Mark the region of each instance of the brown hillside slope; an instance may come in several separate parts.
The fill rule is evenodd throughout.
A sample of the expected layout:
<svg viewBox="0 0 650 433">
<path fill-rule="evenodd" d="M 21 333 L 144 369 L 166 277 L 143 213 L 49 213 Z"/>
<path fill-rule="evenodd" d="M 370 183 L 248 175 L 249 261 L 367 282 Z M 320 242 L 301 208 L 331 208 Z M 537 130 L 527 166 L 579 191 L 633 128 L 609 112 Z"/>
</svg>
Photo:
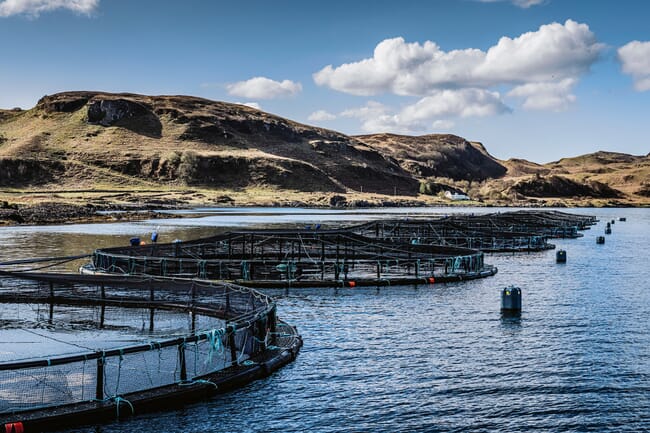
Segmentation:
<svg viewBox="0 0 650 433">
<path fill-rule="evenodd" d="M 558 200 L 564 200 L 567 204 L 579 205 L 647 204 L 650 187 L 650 166 L 648 157 L 608 152 L 600 152 L 562 160 L 543 165 L 521 159 L 499 160 L 491 156 L 481 143 L 471 142 L 453 135 L 437 134 L 414 137 L 391 134 L 373 134 L 356 137 L 378 150 L 388 158 L 392 158 L 422 183 L 421 192 L 436 195 L 446 190 L 467 193 L 473 198 L 488 203 L 504 205 L 521 204 L 559 204 Z"/>
<path fill-rule="evenodd" d="M 357 136 L 357 138 L 382 152 L 383 154 L 393 158 L 406 170 L 418 178 L 441 177 L 456 180 L 479 181 L 503 176 L 506 172 L 506 168 L 490 155 L 480 143 L 472 143 L 459 136 L 444 134 L 435 134 L 420 136 L 408 136 L 392 134 L 374 134 Z"/>
<path fill-rule="evenodd" d="M 82 204 L 151 206 L 208 203 L 266 204 L 271 205 L 369 203 L 447 204 L 443 191 L 467 192 L 472 198 L 488 204 L 509 205 L 551 204 L 590 205 L 650 204 L 650 157 L 604 152 L 570 158 L 543 165 L 516 159 L 501 161 L 492 157 L 482 145 L 457 136 L 436 134 L 414 137 L 391 134 L 377 134 L 352 137 L 333 131 L 301 124 L 245 106 L 186 96 L 151 96 L 94 92 L 66 92 L 44 97 L 30 110 L 0 110 L 0 202 L 31 203 L 68 200 Z"/>
<path fill-rule="evenodd" d="M 239 188 L 263 186 L 304 191 L 322 191 L 341 192 L 363 188 L 366 192 L 417 194 L 417 182 L 396 164 L 362 142 L 336 132 L 304 125 L 240 105 L 184 96 L 150 96 L 93 92 L 66 92 L 42 98 L 33 109 L 21 112 L 4 111 L 0 117 L 0 185 L 18 187 L 29 185 L 86 188 L 96 188 L 106 185 L 149 187 L 164 184 L 182 184 L 218 188 Z"/>
</svg>

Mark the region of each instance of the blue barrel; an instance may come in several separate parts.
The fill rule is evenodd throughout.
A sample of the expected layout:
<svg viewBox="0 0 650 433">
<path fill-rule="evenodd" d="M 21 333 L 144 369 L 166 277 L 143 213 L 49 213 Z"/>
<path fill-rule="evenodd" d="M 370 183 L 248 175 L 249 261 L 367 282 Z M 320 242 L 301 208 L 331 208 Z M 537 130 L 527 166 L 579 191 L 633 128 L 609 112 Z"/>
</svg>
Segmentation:
<svg viewBox="0 0 650 433">
<path fill-rule="evenodd" d="M 154 243 L 156 243 L 158 239 L 158 233 L 157 231 L 153 231 L 151 235 L 151 241 Z"/>
<path fill-rule="evenodd" d="M 521 289 L 517 287 L 511 286 L 513 287 L 507 287 L 502 290 L 501 297 L 501 312 L 517 312 L 521 311 L 522 302 L 521 295 Z"/>
<path fill-rule="evenodd" d="M 565 250 L 558 250 L 556 253 L 556 262 L 559 263 L 566 263 L 567 258 L 567 254 Z"/>
<path fill-rule="evenodd" d="M 605 237 L 603 236 L 598 236 L 596 239 L 596 243 L 599 244 L 604 244 L 605 242 Z"/>
<path fill-rule="evenodd" d="M 139 246 L 141 242 L 141 241 L 139 237 L 134 237 L 130 239 L 130 245 L 133 246 Z"/>
</svg>

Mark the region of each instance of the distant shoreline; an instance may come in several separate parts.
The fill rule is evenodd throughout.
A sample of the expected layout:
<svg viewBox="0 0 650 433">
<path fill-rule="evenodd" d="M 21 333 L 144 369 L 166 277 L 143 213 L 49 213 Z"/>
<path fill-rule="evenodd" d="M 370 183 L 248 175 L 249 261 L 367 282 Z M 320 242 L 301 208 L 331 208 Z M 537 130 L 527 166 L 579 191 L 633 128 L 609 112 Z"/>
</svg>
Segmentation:
<svg viewBox="0 0 650 433">
<path fill-rule="evenodd" d="M 110 202 L 99 205 L 89 201 L 84 204 L 83 199 L 71 200 L 56 200 L 41 193 L 39 199 L 26 202 L 8 202 L 4 193 L 0 202 L 0 226 L 23 226 L 88 223 L 105 223 L 167 218 L 182 218 L 186 215 L 165 212 L 163 211 L 203 208 L 247 208 L 251 207 L 272 208 L 302 208 L 342 210 L 347 209 L 364 209 L 398 207 L 406 208 L 427 207 L 453 207 L 462 208 L 483 207 L 487 208 L 496 207 L 573 207 L 577 208 L 602 207 L 645 208 L 650 206 L 642 204 L 636 206 L 625 203 L 603 203 L 592 200 L 574 201 L 555 199 L 547 201 L 506 203 L 500 202 L 492 203 L 469 201 L 442 201 L 429 198 L 399 197 L 384 196 L 359 198 L 354 194 L 347 195 L 329 194 L 329 200 L 324 200 L 319 196 L 314 200 L 305 200 L 304 194 L 299 199 L 288 194 L 285 201 L 270 201 L 266 198 L 260 201 L 235 199 L 221 200 L 199 201 L 193 200 L 176 203 L 170 202 L 161 203 L 155 200 L 150 202 L 141 197 L 142 201 L 138 203 Z"/>
</svg>

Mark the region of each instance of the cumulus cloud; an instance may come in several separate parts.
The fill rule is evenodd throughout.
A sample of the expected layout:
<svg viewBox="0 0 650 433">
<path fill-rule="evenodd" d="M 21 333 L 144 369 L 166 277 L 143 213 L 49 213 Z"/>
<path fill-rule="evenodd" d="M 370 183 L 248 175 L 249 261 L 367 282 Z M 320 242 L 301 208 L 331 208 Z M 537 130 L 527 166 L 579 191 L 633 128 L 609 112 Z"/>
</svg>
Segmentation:
<svg viewBox="0 0 650 433">
<path fill-rule="evenodd" d="M 516 6 L 523 8 L 528 8 L 532 6 L 539 5 L 545 3 L 546 0 L 478 0 L 478 1 L 486 3 L 492 3 L 504 1 L 508 1 Z"/>
<path fill-rule="evenodd" d="M 540 26 L 537 31 L 525 33 L 515 38 L 504 37 L 486 51 L 472 48 L 444 51 L 434 42 L 408 43 L 401 37 L 383 40 L 375 48 L 373 57 L 337 66 L 329 65 L 312 75 L 316 84 L 347 93 L 366 96 L 388 93 L 399 95 L 425 97 L 432 95 L 440 96 L 440 90 L 479 89 L 487 91 L 498 86 L 510 86 L 519 87 L 531 84 L 537 85 L 520 88 L 516 93 L 525 98 L 524 106 L 553 109 L 560 108 L 576 97 L 569 94 L 570 86 L 563 85 L 569 82 L 573 83 L 596 62 L 604 48 L 604 44 L 599 43 L 587 25 L 568 20 L 564 24 L 554 23 Z M 548 86 L 557 82 L 555 92 L 557 105 L 552 105 Z M 479 114 L 485 107 L 480 104 L 476 109 Z M 558 95 L 560 90 L 567 91 L 565 95 Z M 537 88 L 542 94 L 533 93 Z"/>
<path fill-rule="evenodd" d="M 270 99 L 282 97 L 294 96 L 302 91 L 302 84 L 289 80 L 277 81 L 264 77 L 255 77 L 248 80 L 234 83 L 227 85 L 228 92 L 232 95 L 246 98 L 265 99 Z"/>
<path fill-rule="evenodd" d="M 635 89 L 639 91 L 645 91 L 650 90 L 650 42 L 647 41 L 643 42 L 635 40 L 618 49 L 618 58 L 621 63 L 623 72 L 632 76 L 634 80 Z"/>
<path fill-rule="evenodd" d="M 433 129 L 442 130 L 447 130 L 452 129 L 455 125 L 453 121 L 449 120 L 436 120 L 431 125 Z"/>
<path fill-rule="evenodd" d="M 454 125 L 447 117 L 466 117 L 475 116 L 482 117 L 512 111 L 502 102 L 499 93 L 478 89 L 461 89 L 459 90 L 442 90 L 420 99 L 413 104 L 402 107 L 399 111 L 395 112 L 389 107 L 376 101 L 369 101 L 365 106 L 346 110 L 340 113 L 341 116 L 359 118 L 362 122 L 362 130 L 369 132 L 380 132 L 413 133 L 425 131 L 431 127 L 438 128 L 448 128 Z"/>
<path fill-rule="evenodd" d="M 481 117 L 504 113 L 511 111 L 502 101 L 498 92 L 492 92 L 481 89 L 469 88 L 471 89 L 449 90 L 445 90 L 437 91 L 432 94 L 421 99 L 414 104 L 406 107 L 402 110 L 402 116 L 410 120 L 424 120 L 442 116 L 465 117 Z"/>
<path fill-rule="evenodd" d="M 312 113 L 308 116 L 308 120 L 313 121 L 319 122 L 320 121 L 328 121 L 333 120 L 337 118 L 337 116 L 324 110 L 319 110 L 317 111 Z"/>
<path fill-rule="evenodd" d="M 577 80 L 571 78 L 567 78 L 558 82 L 548 82 L 530 83 L 515 87 L 507 94 L 509 96 L 526 98 L 523 104 L 524 109 L 537 110 L 543 110 L 562 111 L 568 109 L 571 104 L 576 101 L 576 96 L 570 92 Z"/>
<path fill-rule="evenodd" d="M 48 12 L 59 9 L 66 9 L 76 13 L 89 15 L 95 11 L 99 5 L 99 0 L 5 0 L 0 3 L 0 17 L 6 17 L 23 14 L 33 17 L 38 17 L 41 13 Z"/>
</svg>

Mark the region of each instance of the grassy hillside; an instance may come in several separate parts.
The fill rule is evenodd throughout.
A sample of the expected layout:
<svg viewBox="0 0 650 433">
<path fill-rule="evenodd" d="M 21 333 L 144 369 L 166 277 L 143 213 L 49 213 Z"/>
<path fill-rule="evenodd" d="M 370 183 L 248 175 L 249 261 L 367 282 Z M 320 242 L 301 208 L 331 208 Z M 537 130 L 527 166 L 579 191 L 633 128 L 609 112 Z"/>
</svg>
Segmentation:
<svg viewBox="0 0 650 433">
<path fill-rule="evenodd" d="M 378 134 L 352 137 L 333 131 L 301 124 L 245 106 L 185 96 L 150 96 L 96 92 L 66 92 L 44 97 L 31 110 L 0 110 L 0 209 L 4 201 L 27 204 L 47 201 L 98 205 L 149 206 L 196 204 L 328 205 L 333 204 L 437 204 L 448 203 L 441 193 L 446 190 L 469 193 L 472 198 L 488 204 L 649 204 L 650 166 L 648 157 L 601 152 L 541 165 L 522 160 L 501 161 L 493 158 L 481 144 L 451 135 L 429 135 L 414 137 L 390 134 Z"/>
</svg>

